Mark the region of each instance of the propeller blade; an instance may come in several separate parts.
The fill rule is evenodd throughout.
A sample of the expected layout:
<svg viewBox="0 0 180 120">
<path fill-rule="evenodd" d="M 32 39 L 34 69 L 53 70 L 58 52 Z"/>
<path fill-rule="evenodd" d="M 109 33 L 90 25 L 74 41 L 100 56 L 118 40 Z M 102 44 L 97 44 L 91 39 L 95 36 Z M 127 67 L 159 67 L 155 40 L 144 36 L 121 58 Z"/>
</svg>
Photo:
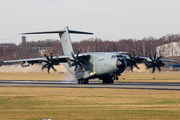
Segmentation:
<svg viewBox="0 0 180 120">
<path fill-rule="evenodd" d="M 153 66 L 152 74 L 153 73 L 155 72 L 155 66 Z"/>
<path fill-rule="evenodd" d="M 77 69 L 77 65 L 76 64 L 74 71 L 75 73 Z"/>
<path fill-rule="evenodd" d="M 128 52 L 128 56 L 130 57 L 131 60 L 132 58 L 132 57 Z"/>
<path fill-rule="evenodd" d="M 161 71 L 161 69 L 159 65 L 157 65 L 158 70 Z"/>
<path fill-rule="evenodd" d="M 78 63 L 75 62 L 73 62 L 72 66 L 74 66 Z"/>
<path fill-rule="evenodd" d="M 135 50 L 133 50 L 133 60 L 135 57 Z"/>
<path fill-rule="evenodd" d="M 48 56 L 46 54 L 44 55 L 46 58 L 48 62 L 50 60 Z"/>
<path fill-rule="evenodd" d="M 156 59 L 156 54 L 155 52 L 154 59 L 155 61 Z"/>
<path fill-rule="evenodd" d="M 52 60 L 53 56 L 52 50 L 50 53 L 50 60 Z"/>
<path fill-rule="evenodd" d="M 56 72 L 57 71 L 53 66 L 51 63 L 51 68 Z"/>
<path fill-rule="evenodd" d="M 50 74 L 50 64 L 48 67 L 48 74 Z"/>
<path fill-rule="evenodd" d="M 161 56 L 157 58 L 157 60 L 158 62 L 160 58 L 161 60 L 162 56 Z"/>
<path fill-rule="evenodd" d="M 42 68 L 42 71 L 47 65 L 49 64 L 45 64 Z"/>
<path fill-rule="evenodd" d="M 72 51 L 71 53 L 72 57 L 76 60 L 75 56 L 74 55 Z"/>
<path fill-rule="evenodd" d="M 135 67 L 138 69 L 141 69 L 136 65 L 135 63 Z"/>
<path fill-rule="evenodd" d="M 147 70 L 148 69 L 151 67 L 147 66 Z"/>
<path fill-rule="evenodd" d="M 74 66 L 76 61 L 72 59 L 68 58 L 68 61 L 69 67 Z M 71 65 L 71 63 L 72 61 L 73 63 Z M 70 62 L 70 61 L 71 61 L 71 62 Z"/>
<path fill-rule="evenodd" d="M 80 66 L 81 70 L 82 73 L 83 70 L 83 66 Z"/>
<path fill-rule="evenodd" d="M 70 59 L 69 60 L 73 62 L 76 60 Z"/>
<path fill-rule="evenodd" d="M 77 55 L 77 59 L 80 57 L 78 56 L 80 51 L 78 50 Z"/>
<path fill-rule="evenodd" d="M 131 70 L 133 73 L 133 65 L 131 65 Z"/>
<path fill-rule="evenodd" d="M 151 56 L 151 54 L 149 54 L 149 56 L 152 61 L 153 63 L 154 61 Z"/>
<path fill-rule="evenodd" d="M 140 51 L 139 56 L 142 56 L 142 53 Z"/>
<path fill-rule="evenodd" d="M 58 61 L 59 54 L 57 54 L 56 58 Z"/>
</svg>

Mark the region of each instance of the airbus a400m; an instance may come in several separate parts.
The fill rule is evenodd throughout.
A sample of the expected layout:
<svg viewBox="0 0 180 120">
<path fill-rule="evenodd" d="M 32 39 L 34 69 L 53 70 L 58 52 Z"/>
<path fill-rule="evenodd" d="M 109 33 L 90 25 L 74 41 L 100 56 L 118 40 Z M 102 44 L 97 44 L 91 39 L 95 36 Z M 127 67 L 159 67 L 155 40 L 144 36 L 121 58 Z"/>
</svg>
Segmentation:
<svg viewBox="0 0 180 120">
<path fill-rule="evenodd" d="M 165 65 L 162 61 L 169 62 L 176 62 L 178 61 L 171 60 L 161 59 L 161 57 L 156 58 L 156 53 L 152 59 L 151 54 L 150 57 L 135 56 L 135 52 L 134 51 L 132 56 L 126 52 L 96 52 L 80 53 L 78 50 L 77 54 L 74 54 L 74 53 L 69 33 L 80 34 L 94 34 L 89 32 L 84 32 L 71 30 L 66 26 L 65 28 L 59 31 L 38 32 L 24 33 L 22 34 L 50 34 L 55 33 L 59 34 L 60 39 L 64 54 L 63 56 L 53 56 L 52 52 L 49 57 L 45 54 L 44 57 L 27 59 L 13 60 L 3 61 L 6 62 L 23 62 L 21 66 L 23 67 L 27 67 L 31 64 L 37 63 L 41 63 L 42 65 L 42 69 L 47 68 L 48 73 L 51 68 L 55 71 L 57 70 L 52 66 L 57 65 L 59 65 L 59 63 L 62 63 L 69 72 L 74 75 L 75 79 L 77 80 L 79 84 L 88 84 L 89 79 L 99 78 L 99 79 L 103 81 L 104 84 L 113 84 L 114 80 L 118 80 L 118 76 L 120 76 L 122 72 L 124 72 L 128 65 L 131 69 L 132 71 L 134 66 L 139 69 L 139 68 L 136 63 L 140 63 L 144 62 L 148 69 L 149 68 L 153 68 L 154 73 L 156 66 L 160 72 L 161 71 L 160 67 Z"/>
</svg>

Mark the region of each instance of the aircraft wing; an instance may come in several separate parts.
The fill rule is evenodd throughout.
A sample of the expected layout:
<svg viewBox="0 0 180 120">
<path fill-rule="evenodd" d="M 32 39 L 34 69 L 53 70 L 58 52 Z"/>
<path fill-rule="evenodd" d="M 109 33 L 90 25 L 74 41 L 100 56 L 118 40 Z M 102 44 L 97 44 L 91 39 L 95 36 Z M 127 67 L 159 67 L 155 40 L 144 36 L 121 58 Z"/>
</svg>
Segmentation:
<svg viewBox="0 0 180 120">
<path fill-rule="evenodd" d="M 146 60 L 148 62 L 152 62 L 152 60 L 148 57 L 141 57 L 140 55 L 139 59 L 136 55 L 135 58 L 138 58 L 137 63 L 141 63 L 145 61 Z M 169 62 L 173 62 L 176 63 L 178 62 L 174 60 L 160 59 L 159 60 L 160 61 Z M 124 55 L 123 53 L 123 55 L 126 60 L 130 60 L 132 59 L 128 56 L 130 55 Z"/>
<path fill-rule="evenodd" d="M 170 62 L 178 63 L 176 62 L 178 61 L 173 60 L 161 59 L 159 59 L 159 61 Z M 149 62 L 153 61 L 149 58 L 147 57 L 143 57 Z"/>
<path fill-rule="evenodd" d="M 42 58 L 32 58 L 26 59 L 12 60 L 8 60 L 3 62 L 8 63 L 22 62 L 27 62 L 32 64 L 37 63 L 43 63 L 41 62 L 47 59 L 44 57 L 40 57 Z M 66 58 L 70 57 L 68 56 L 58 56 L 58 59 L 57 56 L 53 56 L 52 60 L 53 59 L 57 59 L 58 62 L 67 62 Z"/>
<path fill-rule="evenodd" d="M 39 58 L 32 58 L 26 59 L 12 60 L 8 60 L 3 62 L 7 63 L 22 62 L 26 62 L 34 64 L 35 63 L 41 63 L 43 61 L 47 61 L 46 57 L 41 57 Z M 71 58 L 71 55 L 65 55 L 61 56 L 54 56 L 53 55 L 52 60 L 55 60 L 60 63 L 66 63 L 69 61 L 67 60 L 70 56 Z M 89 55 L 87 54 L 80 54 L 79 57 L 88 61 L 89 59 Z M 76 56 L 75 54 L 74 56 Z M 50 60 L 50 57 L 49 58 Z"/>
</svg>

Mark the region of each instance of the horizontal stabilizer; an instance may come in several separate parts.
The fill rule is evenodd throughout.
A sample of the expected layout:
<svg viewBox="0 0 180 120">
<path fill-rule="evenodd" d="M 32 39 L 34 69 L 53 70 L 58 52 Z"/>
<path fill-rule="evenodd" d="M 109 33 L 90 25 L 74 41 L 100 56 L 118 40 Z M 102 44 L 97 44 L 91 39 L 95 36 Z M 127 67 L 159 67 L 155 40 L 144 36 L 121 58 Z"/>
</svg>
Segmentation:
<svg viewBox="0 0 180 120">
<path fill-rule="evenodd" d="M 66 31 L 47 31 L 45 32 L 36 32 L 24 33 L 21 34 L 47 34 L 58 33 L 62 33 Z"/>
<path fill-rule="evenodd" d="M 65 30 L 61 30 L 59 31 L 52 31 L 40 32 L 36 32 L 24 33 L 21 34 L 48 34 L 59 33 L 63 34 L 61 33 L 67 32 Z M 70 33 L 79 34 L 92 34 L 94 33 L 86 32 L 78 31 L 72 30 L 67 31 Z"/>
<path fill-rule="evenodd" d="M 94 34 L 89 32 L 85 32 L 79 31 L 69 30 L 69 33 L 80 34 Z"/>
</svg>

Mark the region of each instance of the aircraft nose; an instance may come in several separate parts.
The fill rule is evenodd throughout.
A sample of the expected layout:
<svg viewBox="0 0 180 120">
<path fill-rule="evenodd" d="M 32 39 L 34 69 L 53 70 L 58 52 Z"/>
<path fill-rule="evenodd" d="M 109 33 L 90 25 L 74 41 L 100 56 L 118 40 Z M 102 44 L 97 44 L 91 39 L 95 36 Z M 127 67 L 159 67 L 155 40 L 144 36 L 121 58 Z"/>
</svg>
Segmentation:
<svg viewBox="0 0 180 120">
<path fill-rule="evenodd" d="M 124 60 L 117 59 L 116 64 L 117 68 L 122 69 L 124 69 L 126 67 L 124 61 Z"/>
</svg>

